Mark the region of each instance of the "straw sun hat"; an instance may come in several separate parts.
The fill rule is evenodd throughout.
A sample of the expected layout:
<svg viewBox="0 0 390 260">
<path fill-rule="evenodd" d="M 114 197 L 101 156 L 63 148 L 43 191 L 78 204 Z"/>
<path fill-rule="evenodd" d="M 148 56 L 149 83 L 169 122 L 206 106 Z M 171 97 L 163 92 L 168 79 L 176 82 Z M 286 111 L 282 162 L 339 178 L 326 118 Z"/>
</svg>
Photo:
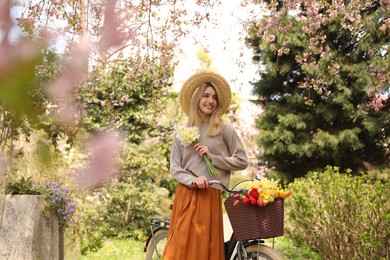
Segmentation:
<svg viewBox="0 0 390 260">
<path fill-rule="evenodd" d="M 185 81 L 179 94 L 179 98 L 180 104 L 184 112 L 188 115 L 190 107 L 190 102 L 194 92 L 201 84 L 206 83 L 211 83 L 214 87 L 218 88 L 219 92 L 220 105 L 224 113 L 227 112 L 229 105 L 230 105 L 232 96 L 230 87 L 227 81 L 220 75 L 216 73 L 212 72 L 201 72 L 195 74 Z"/>
</svg>

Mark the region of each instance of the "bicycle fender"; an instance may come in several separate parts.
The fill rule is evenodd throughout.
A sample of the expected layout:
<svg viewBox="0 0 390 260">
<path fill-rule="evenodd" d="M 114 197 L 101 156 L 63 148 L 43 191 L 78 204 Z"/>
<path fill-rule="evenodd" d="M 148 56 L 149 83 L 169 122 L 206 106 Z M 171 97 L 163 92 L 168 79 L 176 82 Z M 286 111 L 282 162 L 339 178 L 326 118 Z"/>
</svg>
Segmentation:
<svg viewBox="0 0 390 260">
<path fill-rule="evenodd" d="M 153 236 L 151 233 L 148 237 L 148 238 L 145 243 L 144 249 L 144 253 L 145 253 L 149 243 Z M 160 230 L 162 229 L 166 229 L 164 227 L 160 227 L 155 229 L 154 228 L 153 233 L 155 233 Z"/>
</svg>

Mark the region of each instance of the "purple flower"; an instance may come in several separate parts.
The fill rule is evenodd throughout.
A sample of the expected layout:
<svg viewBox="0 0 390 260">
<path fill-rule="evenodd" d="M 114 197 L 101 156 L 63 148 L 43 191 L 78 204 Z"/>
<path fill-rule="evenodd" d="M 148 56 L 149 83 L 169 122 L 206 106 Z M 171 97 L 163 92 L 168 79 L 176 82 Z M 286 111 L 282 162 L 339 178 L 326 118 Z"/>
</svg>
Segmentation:
<svg viewBox="0 0 390 260">
<path fill-rule="evenodd" d="M 50 181 L 50 185 L 44 182 L 39 182 L 43 186 L 44 192 L 43 190 L 43 195 L 45 195 L 48 202 L 48 210 L 54 213 L 57 217 L 59 222 L 60 228 L 65 229 L 70 223 L 74 223 L 73 219 L 73 215 L 76 213 L 75 204 L 71 204 L 71 199 L 68 188 L 63 188 L 58 182 L 54 181 Z"/>
</svg>

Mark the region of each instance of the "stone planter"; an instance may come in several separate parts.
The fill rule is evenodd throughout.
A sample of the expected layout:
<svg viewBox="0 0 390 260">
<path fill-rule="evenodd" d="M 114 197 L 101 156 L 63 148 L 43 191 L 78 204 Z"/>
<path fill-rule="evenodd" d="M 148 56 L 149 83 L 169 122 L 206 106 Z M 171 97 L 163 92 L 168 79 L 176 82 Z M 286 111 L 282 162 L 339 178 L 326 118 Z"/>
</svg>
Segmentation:
<svg viewBox="0 0 390 260">
<path fill-rule="evenodd" d="M 0 195 L 0 259 L 15 260 L 23 259 L 24 260 L 47 260 L 63 259 L 63 232 L 59 230 L 58 220 L 55 216 L 48 218 L 44 216 L 43 211 L 45 206 L 45 202 L 43 196 L 33 195 Z"/>
</svg>

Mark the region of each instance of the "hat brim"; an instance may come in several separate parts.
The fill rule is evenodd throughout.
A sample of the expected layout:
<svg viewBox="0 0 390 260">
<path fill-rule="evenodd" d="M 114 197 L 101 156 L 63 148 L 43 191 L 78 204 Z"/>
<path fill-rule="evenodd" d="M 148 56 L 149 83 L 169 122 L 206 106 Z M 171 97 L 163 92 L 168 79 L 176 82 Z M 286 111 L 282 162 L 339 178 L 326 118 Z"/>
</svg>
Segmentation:
<svg viewBox="0 0 390 260">
<path fill-rule="evenodd" d="M 227 81 L 220 75 L 216 73 L 212 72 L 202 72 L 195 74 L 185 81 L 179 94 L 179 98 L 180 104 L 183 110 L 187 115 L 189 114 L 190 104 L 193 95 L 195 91 L 201 84 L 206 83 L 211 83 L 214 87 L 218 88 L 218 92 L 219 96 L 220 104 L 223 112 L 226 113 L 230 105 L 232 97 L 231 90 L 229 85 Z"/>
</svg>

